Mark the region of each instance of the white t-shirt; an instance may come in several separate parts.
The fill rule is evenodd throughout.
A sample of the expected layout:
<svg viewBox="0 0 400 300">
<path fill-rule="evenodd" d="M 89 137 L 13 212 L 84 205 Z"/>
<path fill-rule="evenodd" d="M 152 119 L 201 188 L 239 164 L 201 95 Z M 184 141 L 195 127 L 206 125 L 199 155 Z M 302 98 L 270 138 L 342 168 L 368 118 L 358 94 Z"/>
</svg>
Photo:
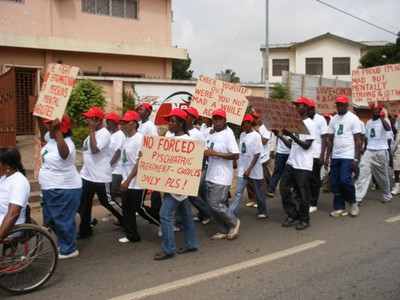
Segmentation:
<svg viewBox="0 0 400 300">
<path fill-rule="evenodd" d="M 140 119 L 138 123 L 139 125 L 138 132 L 142 134 L 144 136 L 158 136 L 158 132 L 157 128 L 155 124 L 149 120 L 147 120 L 144 124 Z"/>
<path fill-rule="evenodd" d="M 210 126 L 211 127 L 202 126 L 199 131 L 200 131 L 200 132 L 203 136 L 205 141 L 207 142 L 209 139 L 211 135 L 211 131 L 212 127 Z M 203 123 L 202 125 L 204 125 Z"/>
<path fill-rule="evenodd" d="M 46 145 L 42 148 L 41 153 L 42 165 L 39 174 L 39 184 L 41 185 L 41 189 L 45 190 L 56 189 L 74 189 L 82 187 L 82 181 L 75 164 L 76 158 L 76 152 L 75 145 L 69 136 L 64 139 L 69 149 L 69 155 L 65 160 L 60 157 L 56 140 L 50 138 L 46 139 L 47 135 L 44 137 L 47 141 Z"/>
<path fill-rule="evenodd" d="M 296 169 L 312 171 L 313 165 L 313 156 L 314 150 L 312 144 L 309 149 L 305 150 L 293 140 L 292 141 L 291 151 L 287 163 Z M 309 135 L 302 134 L 298 134 L 298 138 L 302 141 L 311 140 L 315 140 L 316 130 L 316 126 L 314 122 L 309 118 L 308 118 L 303 121 L 309 132 Z"/>
<path fill-rule="evenodd" d="M 316 132 L 315 139 L 312 145 L 314 153 L 313 156 L 315 158 L 319 158 L 321 154 L 322 146 L 321 134 L 322 135 L 326 135 L 328 131 L 328 126 L 325 118 L 319 114 L 315 114 L 313 119 L 312 120 L 316 125 Z"/>
<path fill-rule="evenodd" d="M 328 134 L 334 134 L 332 156 L 333 159 L 354 159 L 355 151 L 354 134 L 361 133 L 361 129 L 360 122 L 359 118 L 351 112 L 349 111 L 343 115 L 336 114 L 331 120 L 328 129 Z"/>
<path fill-rule="evenodd" d="M 259 134 L 264 138 L 268 140 L 268 142 L 264 145 L 263 146 L 263 151 L 261 155 L 261 162 L 263 163 L 267 162 L 270 158 L 269 140 L 271 139 L 271 132 L 266 128 L 264 124 L 262 124 L 259 128 Z"/>
<path fill-rule="evenodd" d="M 213 156 L 208 157 L 209 161 L 208 168 L 206 176 L 206 180 L 214 183 L 227 186 L 231 185 L 233 177 L 233 161 Z M 211 135 L 209 140 L 206 146 L 213 149 L 217 152 L 226 153 L 239 154 L 238 144 L 237 146 L 236 140 L 231 130 L 225 129 L 219 132 L 215 132 Z"/>
<path fill-rule="evenodd" d="M 279 137 L 278 139 L 276 153 L 285 154 L 290 154 L 291 150 L 291 148 L 287 147 L 284 143 Z M 290 140 L 290 138 L 286 136 L 283 136 L 287 139 Z"/>
<path fill-rule="evenodd" d="M 389 135 L 391 131 L 386 131 L 380 119 L 376 120 L 371 119 L 367 122 L 366 127 L 367 149 L 372 150 L 384 150 L 388 149 L 388 144 L 387 140 L 391 137 Z"/>
<path fill-rule="evenodd" d="M 242 132 L 240 135 L 240 143 L 239 141 L 240 154 L 238 162 L 238 177 L 243 177 L 244 172 L 247 170 L 256 154 L 260 154 L 260 155 L 256 163 L 252 169 L 249 176 L 252 179 L 262 179 L 264 178 L 263 174 L 263 170 L 261 160 L 261 154 L 263 153 L 264 149 L 261 139 L 260 135 L 257 131 L 253 131 L 249 133 Z"/>
<path fill-rule="evenodd" d="M 117 150 L 121 150 L 122 147 L 126 139 L 126 137 L 123 131 L 122 130 L 118 130 L 118 131 L 112 134 L 111 133 L 110 148 L 110 155 L 111 155 L 110 160 L 110 162 L 112 158 Z M 121 159 L 119 158 L 114 164 L 112 167 L 112 174 L 122 174 L 122 168 Z"/>
<path fill-rule="evenodd" d="M 1 224 L 8 211 L 9 204 L 11 203 L 22 207 L 20 215 L 15 224 L 20 224 L 25 223 L 26 206 L 28 202 L 30 191 L 30 187 L 29 182 L 25 176 L 21 172 L 17 172 L 12 175 L 8 177 L 4 176 L 0 177 L 0 224 Z"/>
<path fill-rule="evenodd" d="M 188 132 L 191 138 L 196 141 L 200 141 L 205 142 L 205 139 L 203 135 L 198 129 L 194 128 L 188 131 Z"/>
<path fill-rule="evenodd" d="M 139 151 L 141 150 L 142 140 L 143 135 L 137 132 L 136 134 L 131 137 L 128 137 L 123 145 L 121 152 L 121 165 L 123 182 L 128 178 L 133 169 L 137 162 L 139 155 Z M 136 186 L 136 175 L 131 181 L 128 188 L 131 189 L 142 189 Z"/>
<path fill-rule="evenodd" d="M 112 181 L 112 178 L 110 162 L 110 147 L 111 136 L 108 130 L 103 127 L 103 128 L 95 132 L 95 137 L 97 144 L 97 146 L 100 151 L 96 153 L 93 153 L 90 144 L 90 136 L 87 137 L 83 143 L 83 166 L 81 172 L 81 177 L 86 180 L 93 182 L 102 183 L 108 183 Z"/>
</svg>

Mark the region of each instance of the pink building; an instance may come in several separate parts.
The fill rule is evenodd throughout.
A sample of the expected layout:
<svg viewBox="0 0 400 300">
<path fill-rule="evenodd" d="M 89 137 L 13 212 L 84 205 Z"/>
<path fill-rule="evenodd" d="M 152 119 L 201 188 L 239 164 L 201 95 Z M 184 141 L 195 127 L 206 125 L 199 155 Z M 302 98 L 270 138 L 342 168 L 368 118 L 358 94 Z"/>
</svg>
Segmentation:
<svg viewBox="0 0 400 300">
<path fill-rule="evenodd" d="M 186 50 L 172 47 L 171 42 L 171 0 L 11 0 L 0 0 L 0 75 L 0 121 L 0 144 L 5 144 L 4 140 L 13 135 L 33 133 L 34 127 L 31 112 L 37 96 L 41 78 L 49 63 L 57 62 L 80 67 L 80 76 L 109 76 L 123 78 L 159 78 L 167 79 L 171 77 L 173 60 L 186 59 L 187 55 Z M 14 101 L 17 117 L 5 113 L 4 108 L 11 107 Z"/>
</svg>

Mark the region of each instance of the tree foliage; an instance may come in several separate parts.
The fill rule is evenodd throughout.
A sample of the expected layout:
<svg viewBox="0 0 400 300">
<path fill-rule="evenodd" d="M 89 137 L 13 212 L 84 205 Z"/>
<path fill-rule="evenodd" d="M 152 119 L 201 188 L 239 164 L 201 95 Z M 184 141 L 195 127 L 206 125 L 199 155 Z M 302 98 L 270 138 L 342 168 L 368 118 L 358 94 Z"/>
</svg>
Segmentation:
<svg viewBox="0 0 400 300">
<path fill-rule="evenodd" d="M 192 70 L 189 70 L 191 64 L 191 60 L 188 54 L 186 60 L 178 60 L 173 62 L 172 67 L 172 79 L 189 80 L 192 78 L 193 72 Z"/>
<path fill-rule="evenodd" d="M 233 83 L 240 83 L 240 78 L 236 76 L 236 73 L 231 69 L 226 69 L 225 72 L 222 72 L 220 73 L 229 74 L 230 78 L 230 82 Z"/>
<path fill-rule="evenodd" d="M 291 100 L 292 98 L 290 92 L 290 90 L 288 86 L 280 83 L 277 83 L 276 82 L 274 91 L 271 93 L 270 93 L 269 97 L 272 98 L 278 99 Z"/>
<path fill-rule="evenodd" d="M 94 106 L 104 109 L 106 102 L 104 95 L 104 91 L 102 87 L 95 84 L 92 80 L 88 79 L 84 79 L 78 81 L 78 82 L 71 92 L 70 98 L 67 105 L 67 113 L 68 115 L 77 127 L 83 127 L 87 125 L 86 118 L 82 114 Z"/>
<path fill-rule="evenodd" d="M 388 43 L 386 46 L 369 50 L 366 55 L 361 58 L 360 61 L 362 68 L 368 68 L 381 65 L 392 64 L 400 63 L 400 31 L 397 36 L 396 43 Z"/>
</svg>

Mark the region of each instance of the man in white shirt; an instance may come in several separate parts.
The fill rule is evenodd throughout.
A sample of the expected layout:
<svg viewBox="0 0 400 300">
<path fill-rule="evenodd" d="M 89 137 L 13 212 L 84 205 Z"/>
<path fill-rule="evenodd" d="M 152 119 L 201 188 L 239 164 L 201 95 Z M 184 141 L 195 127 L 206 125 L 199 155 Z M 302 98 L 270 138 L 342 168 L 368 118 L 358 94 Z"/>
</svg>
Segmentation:
<svg viewBox="0 0 400 300">
<path fill-rule="evenodd" d="M 339 96 L 336 98 L 337 114 L 331 120 L 328 129 L 328 134 L 327 149 L 325 163 L 327 169 L 330 163 L 330 173 L 333 195 L 334 193 L 333 210 L 329 215 L 333 217 L 348 216 L 345 206 L 345 202 L 348 202 L 351 206 L 350 216 L 357 216 L 360 211 L 356 202 L 355 189 L 352 174 L 357 170 L 360 157 L 360 151 L 361 129 L 358 117 L 348 110 L 349 102 L 347 96 Z"/>
<path fill-rule="evenodd" d="M 372 118 L 366 123 L 366 139 L 364 148 L 365 150 L 360 163 L 360 173 L 355 185 L 357 202 L 361 202 L 367 193 L 371 178 L 373 176 L 379 188 L 383 193 L 381 202 L 384 203 L 390 202 L 392 197 L 390 191 L 390 182 L 388 170 L 389 164 L 389 155 L 388 134 L 391 130 L 390 125 L 381 114 L 381 105 L 371 104 Z"/>
<path fill-rule="evenodd" d="M 308 117 L 308 110 L 310 106 L 310 102 L 306 97 L 301 97 L 292 102 L 295 106 L 297 111 L 302 118 L 305 125 L 309 131 L 309 135 L 294 133 L 284 130 L 281 132 L 276 132 L 277 137 L 283 141 L 287 147 L 292 148 L 283 173 L 280 185 L 280 191 L 282 199 L 282 204 L 287 216 L 286 220 L 282 224 L 283 227 L 291 227 L 298 219 L 298 223 L 295 230 L 304 230 L 310 226 L 309 207 L 310 209 L 310 186 L 311 174 L 313 166 L 313 149 L 312 144 L 315 139 L 316 129 L 316 124 Z M 283 138 L 282 132 L 283 133 L 291 139 Z M 293 190 L 295 191 L 296 199 L 294 199 Z"/>
</svg>

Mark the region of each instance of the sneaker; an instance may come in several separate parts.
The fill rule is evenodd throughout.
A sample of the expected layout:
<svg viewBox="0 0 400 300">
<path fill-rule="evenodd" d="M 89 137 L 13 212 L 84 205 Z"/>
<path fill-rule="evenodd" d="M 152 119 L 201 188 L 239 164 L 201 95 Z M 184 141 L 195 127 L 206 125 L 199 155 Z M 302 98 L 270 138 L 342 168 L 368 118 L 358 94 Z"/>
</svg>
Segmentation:
<svg viewBox="0 0 400 300">
<path fill-rule="evenodd" d="M 160 227 L 158 230 L 158 233 L 157 233 L 159 237 L 162 237 L 162 231 Z"/>
<path fill-rule="evenodd" d="M 228 239 L 231 240 L 235 239 L 238 235 L 240 225 L 240 221 L 241 220 L 237 219 L 237 223 L 235 227 L 231 228 L 228 234 Z"/>
<path fill-rule="evenodd" d="M 116 218 L 111 214 L 109 214 L 109 215 L 103 218 L 102 219 L 103 222 L 112 222 L 116 221 Z"/>
<path fill-rule="evenodd" d="M 228 235 L 223 233 L 218 233 L 214 234 L 211 238 L 213 240 L 219 240 L 227 238 Z"/>
<path fill-rule="evenodd" d="M 357 201 L 358 206 L 362 206 L 363 202 L 364 201 Z"/>
<path fill-rule="evenodd" d="M 356 217 L 359 213 L 359 209 L 357 203 L 353 203 L 352 205 L 351 203 L 351 207 L 350 214 L 351 216 Z"/>
<path fill-rule="evenodd" d="M 261 214 L 257 215 L 256 219 L 259 220 L 266 219 L 267 217 L 267 215 L 265 214 Z"/>
<path fill-rule="evenodd" d="M 92 217 L 91 216 L 90 222 L 90 226 L 93 227 L 97 225 L 98 221 L 96 218 Z"/>
<path fill-rule="evenodd" d="M 196 222 L 201 222 L 200 218 L 196 216 L 194 218 L 193 216 L 193 221 Z"/>
<path fill-rule="evenodd" d="M 288 216 L 284 222 L 282 223 L 282 227 L 290 227 L 294 224 L 297 219 L 294 219 Z"/>
<path fill-rule="evenodd" d="M 274 193 L 272 192 L 267 192 L 267 196 L 272 197 L 270 198 L 274 197 Z"/>
<path fill-rule="evenodd" d="M 393 187 L 393 188 L 391 192 L 392 195 L 395 195 L 400 194 L 400 187 L 395 187 L 397 186 Z"/>
<path fill-rule="evenodd" d="M 75 251 L 69 254 L 59 254 L 58 258 L 61 259 L 66 259 L 73 258 L 79 256 L 79 252 L 80 251 L 76 250 Z"/>
<path fill-rule="evenodd" d="M 317 207 L 315 206 L 310 206 L 309 211 L 309 213 L 313 213 L 317 211 Z"/>
<path fill-rule="evenodd" d="M 299 221 L 299 222 L 296 227 L 296 230 L 304 230 L 310 226 L 310 223 L 308 222 Z"/>
<path fill-rule="evenodd" d="M 392 201 L 389 199 L 383 199 L 382 198 L 381 203 L 389 203 Z"/>
<path fill-rule="evenodd" d="M 173 230 L 174 232 L 178 232 L 182 231 L 182 229 L 178 227 L 174 226 Z"/>
<path fill-rule="evenodd" d="M 204 225 L 205 225 L 209 224 L 210 220 L 211 219 L 205 219 L 200 222 Z"/>
<path fill-rule="evenodd" d="M 131 241 L 126 237 L 122 237 L 124 238 L 120 238 L 118 241 L 121 243 L 128 243 Z"/>
<path fill-rule="evenodd" d="M 249 201 L 246 205 L 246 207 L 251 207 L 255 204 L 257 203 L 254 201 Z"/>
<path fill-rule="evenodd" d="M 255 205 L 254 203 L 252 207 L 257 208 L 258 208 L 258 204 L 256 202 Z"/>
<path fill-rule="evenodd" d="M 330 216 L 333 217 L 347 216 L 348 214 L 349 213 L 345 210 L 341 209 L 337 210 L 335 210 L 331 212 L 330 211 Z"/>
</svg>

